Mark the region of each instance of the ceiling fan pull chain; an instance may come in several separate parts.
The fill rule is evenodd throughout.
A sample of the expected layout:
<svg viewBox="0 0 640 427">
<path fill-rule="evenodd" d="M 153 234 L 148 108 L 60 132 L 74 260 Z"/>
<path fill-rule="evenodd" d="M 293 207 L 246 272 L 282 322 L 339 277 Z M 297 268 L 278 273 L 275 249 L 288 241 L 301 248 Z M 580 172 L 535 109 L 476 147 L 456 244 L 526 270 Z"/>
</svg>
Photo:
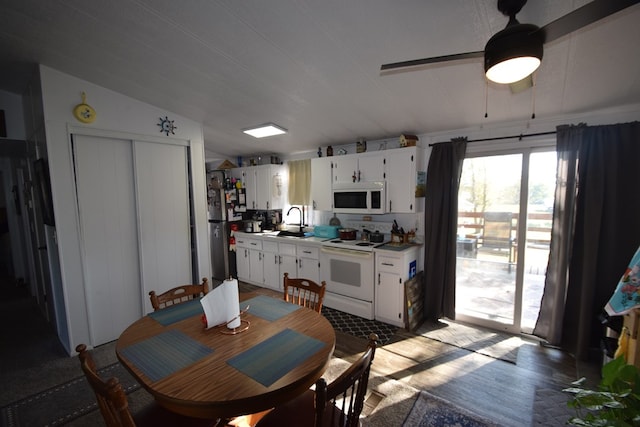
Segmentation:
<svg viewBox="0 0 640 427">
<path fill-rule="evenodd" d="M 531 77 L 532 77 L 532 112 L 531 119 L 535 119 L 535 109 L 536 89 L 536 77 L 534 72 Z"/>
<path fill-rule="evenodd" d="M 485 113 L 484 117 L 487 118 L 488 116 L 488 80 L 485 76 Z"/>
</svg>

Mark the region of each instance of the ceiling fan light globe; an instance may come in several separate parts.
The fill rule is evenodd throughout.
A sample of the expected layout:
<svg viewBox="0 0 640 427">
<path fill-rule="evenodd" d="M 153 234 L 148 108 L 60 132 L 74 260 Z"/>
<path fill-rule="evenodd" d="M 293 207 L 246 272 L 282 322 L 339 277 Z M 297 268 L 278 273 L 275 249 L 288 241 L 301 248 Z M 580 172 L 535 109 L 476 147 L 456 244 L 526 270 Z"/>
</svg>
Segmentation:
<svg viewBox="0 0 640 427">
<path fill-rule="evenodd" d="M 538 27 L 531 24 L 522 24 L 516 23 L 508 26 L 503 30 L 495 34 L 487 43 L 484 50 L 485 68 L 486 77 L 490 80 L 502 84 L 507 84 L 519 81 L 531 74 L 539 67 L 543 54 L 543 41 Z"/>
<path fill-rule="evenodd" d="M 486 71 L 486 77 L 493 82 L 501 84 L 510 84 L 521 80 L 533 73 L 539 66 L 541 62 L 539 58 L 531 56 L 521 56 L 523 57 L 510 58 L 494 65 Z"/>
</svg>

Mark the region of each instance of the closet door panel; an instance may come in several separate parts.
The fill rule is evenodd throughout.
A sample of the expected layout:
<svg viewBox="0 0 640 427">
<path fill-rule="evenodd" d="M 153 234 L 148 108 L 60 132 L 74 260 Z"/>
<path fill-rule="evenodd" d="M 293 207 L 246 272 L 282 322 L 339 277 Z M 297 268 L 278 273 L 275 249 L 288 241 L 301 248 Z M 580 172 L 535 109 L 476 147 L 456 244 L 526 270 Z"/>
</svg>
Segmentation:
<svg viewBox="0 0 640 427">
<path fill-rule="evenodd" d="M 162 292 L 176 286 L 192 282 L 190 221 L 187 148 L 182 146 L 135 141 L 134 146 L 134 155 L 136 194 L 141 247 L 140 262 L 142 273 L 143 295 L 148 295 L 148 291 Z M 152 310 L 149 300 L 145 297 L 145 308 L 147 312 Z"/>
<path fill-rule="evenodd" d="M 142 315 L 140 289 L 140 280 L 135 199 L 133 183 L 132 141 L 108 138 L 74 135 L 74 153 L 77 194 L 87 309 L 90 326 L 92 345 L 98 345 L 117 339 L 123 330 Z"/>
</svg>

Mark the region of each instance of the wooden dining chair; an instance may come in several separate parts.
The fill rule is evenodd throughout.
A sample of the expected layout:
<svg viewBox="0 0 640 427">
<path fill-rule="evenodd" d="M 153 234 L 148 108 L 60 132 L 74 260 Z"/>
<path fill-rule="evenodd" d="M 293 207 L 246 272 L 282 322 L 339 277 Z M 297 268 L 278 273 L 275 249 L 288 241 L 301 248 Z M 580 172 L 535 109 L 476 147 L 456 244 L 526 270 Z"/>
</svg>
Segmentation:
<svg viewBox="0 0 640 427">
<path fill-rule="evenodd" d="M 324 379 L 320 378 L 316 383 L 315 390 L 309 390 L 292 400 L 275 408 L 267 414 L 257 423 L 255 427 L 274 427 L 278 426 L 317 427 L 355 427 L 360 425 L 359 418 L 364 405 L 364 400 L 367 390 L 371 364 L 374 358 L 378 338 L 377 334 L 370 334 L 367 349 L 346 371 L 328 385 Z"/>
<path fill-rule="evenodd" d="M 187 417 L 168 411 L 161 406 L 153 402 L 134 414 L 130 413 L 127 396 L 118 379 L 114 377 L 110 378 L 105 381 L 98 374 L 96 365 L 85 344 L 81 344 L 76 347 L 82 370 L 95 394 L 99 409 L 107 427 L 163 426 L 210 427 L 217 426 L 220 420 L 210 420 Z"/>
<path fill-rule="evenodd" d="M 202 283 L 198 285 L 182 285 L 171 289 L 159 295 L 157 295 L 155 291 L 149 291 L 150 298 L 154 311 L 173 305 L 181 303 L 207 294 L 209 290 L 208 284 L 208 280 L 206 277 L 202 279 Z"/>
<path fill-rule="evenodd" d="M 326 288 L 326 282 L 322 281 L 320 285 L 311 280 L 302 278 L 289 278 L 289 274 L 285 272 L 283 281 L 284 287 L 284 300 L 304 307 L 310 308 L 320 313 L 322 308 L 323 301 Z"/>
</svg>

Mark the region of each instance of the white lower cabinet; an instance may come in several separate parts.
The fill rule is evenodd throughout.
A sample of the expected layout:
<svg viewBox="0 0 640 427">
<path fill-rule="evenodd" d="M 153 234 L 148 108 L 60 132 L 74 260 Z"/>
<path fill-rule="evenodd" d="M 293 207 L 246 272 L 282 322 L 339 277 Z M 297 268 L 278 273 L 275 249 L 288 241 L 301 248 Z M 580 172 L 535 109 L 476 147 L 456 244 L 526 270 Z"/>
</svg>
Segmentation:
<svg viewBox="0 0 640 427">
<path fill-rule="evenodd" d="M 297 266 L 296 245 L 288 243 L 279 243 L 278 245 L 280 254 L 279 285 L 279 289 L 283 291 L 283 277 L 285 272 L 289 274 L 289 277 L 297 277 Z"/>
<path fill-rule="evenodd" d="M 280 290 L 281 286 L 280 285 L 281 280 L 280 273 L 280 257 L 278 247 L 278 243 L 274 241 L 263 241 L 263 286 L 275 290 Z"/>
<path fill-rule="evenodd" d="M 278 241 L 272 237 L 248 237 L 243 233 L 237 233 L 236 242 L 237 252 L 236 261 L 238 279 L 256 285 L 279 291 L 283 291 L 283 278 L 285 271 L 291 278 L 304 277 L 319 283 L 320 275 L 319 246 L 311 244 L 301 244 Z"/>
<path fill-rule="evenodd" d="M 237 254 L 236 258 L 238 279 L 244 281 L 261 285 L 264 279 L 263 268 L 263 264 L 262 241 L 254 238 L 248 238 L 239 235 L 236 239 Z"/>
<path fill-rule="evenodd" d="M 319 284 L 320 282 L 320 270 L 319 251 L 319 247 L 315 246 L 308 246 L 298 244 L 297 248 L 298 268 L 297 277 L 309 279 Z"/>
<path fill-rule="evenodd" d="M 417 265 L 418 247 L 398 252 L 386 250 L 376 251 L 375 319 L 379 321 L 401 327 L 405 327 L 404 298 L 404 282 L 410 278 L 412 274 L 416 273 Z"/>
<path fill-rule="evenodd" d="M 249 254 L 250 260 L 250 265 L 249 280 L 254 283 L 263 284 L 264 282 L 264 256 L 262 250 L 250 250 Z"/>
</svg>

